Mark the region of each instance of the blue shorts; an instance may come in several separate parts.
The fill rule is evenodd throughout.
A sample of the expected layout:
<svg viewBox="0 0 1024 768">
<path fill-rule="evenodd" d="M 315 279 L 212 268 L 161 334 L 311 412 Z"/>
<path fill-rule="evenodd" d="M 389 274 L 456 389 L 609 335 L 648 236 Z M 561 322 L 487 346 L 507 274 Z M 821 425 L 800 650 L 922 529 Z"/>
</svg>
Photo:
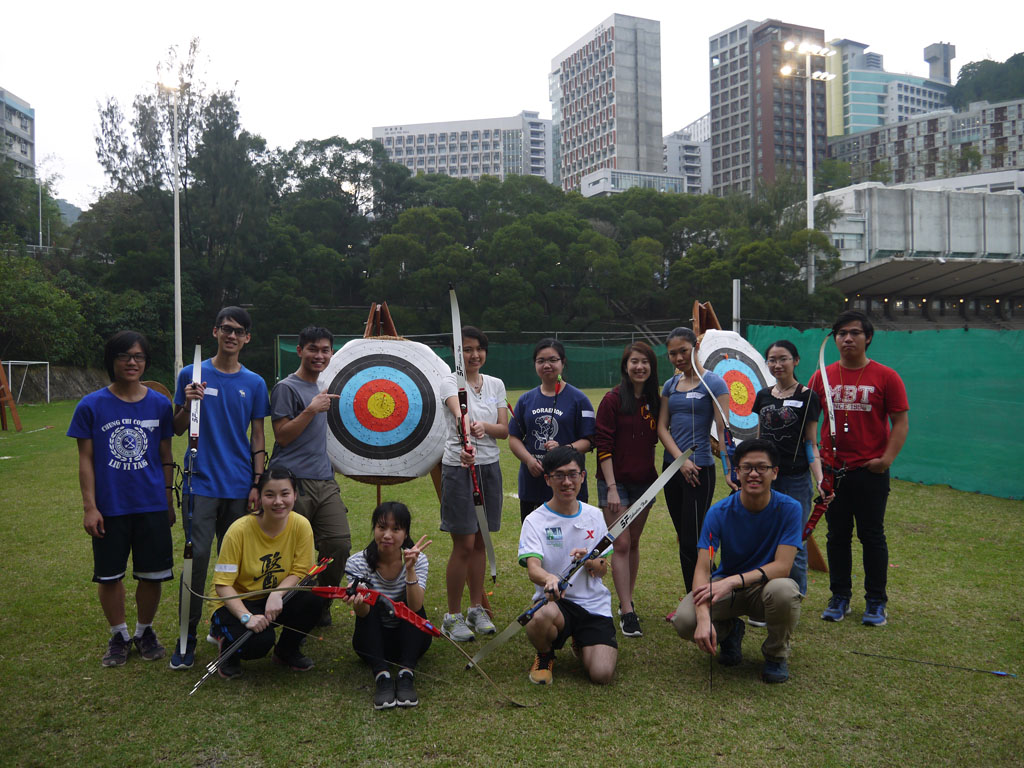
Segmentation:
<svg viewBox="0 0 1024 768">
<path fill-rule="evenodd" d="M 627 508 L 640 498 L 650 485 L 623 483 L 616 482 L 616 487 L 622 507 Z M 599 504 L 597 505 L 603 509 L 607 506 L 607 492 L 608 488 L 603 478 L 599 477 L 597 483 Z"/>
</svg>

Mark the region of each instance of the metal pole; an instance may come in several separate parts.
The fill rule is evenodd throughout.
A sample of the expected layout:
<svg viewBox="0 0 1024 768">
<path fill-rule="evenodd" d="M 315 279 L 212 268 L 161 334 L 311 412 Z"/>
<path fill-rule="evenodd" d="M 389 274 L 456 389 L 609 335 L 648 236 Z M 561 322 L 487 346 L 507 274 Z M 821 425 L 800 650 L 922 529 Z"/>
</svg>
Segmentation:
<svg viewBox="0 0 1024 768">
<path fill-rule="evenodd" d="M 732 279 L 732 330 L 738 334 L 740 333 L 741 281 L 740 279 Z"/>
<path fill-rule="evenodd" d="M 174 316 L 175 338 L 174 344 L 175 360 L 175 382 L 183 366 L 182 349 L 181 271 L 180 250 L 179 189 L 180 185 L 179 166 L 179 135 L 178 100 L 180 89 L 180 84 L 178 90 L 174 90 L 173 105 L 174 112 L 173 129 L 174 192 L 173 201 L 174 233 Z"/>
<path fill-rule="evenodd" d="M 811 55 L 809 51 L 805 56 L 805 75 L 806 79 L 805 104 L 805 156 L 807 227 L 810 231 L 814 231 L 814 214 L 813 169 L 814 155 L 812 117 L 812 94 Z M 813 294 L 815 290 L 815 256 L 813 247 L 809 243 L 808 248 L 807 281 L 808 294 Z"/>
<path fill-rule="evenodd" d="M 39 226 L 39 247 L 41 248 L 43 244 L 42 233 L 42 215 L 41 192 L 42 188 L 41 181 L 37 176 L 38 198 Z"/>
</svg>

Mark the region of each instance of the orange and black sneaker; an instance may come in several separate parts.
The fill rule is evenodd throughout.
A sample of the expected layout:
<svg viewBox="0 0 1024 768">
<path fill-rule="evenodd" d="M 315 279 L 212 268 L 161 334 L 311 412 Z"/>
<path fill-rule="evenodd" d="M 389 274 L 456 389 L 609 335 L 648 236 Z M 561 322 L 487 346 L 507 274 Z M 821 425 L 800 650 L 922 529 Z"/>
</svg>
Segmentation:
<svg viewBox="0 0 1024 768">
<path fill-rule="evenodd" d="M 529 674 L 529 678 L 532 683 L 540 685 L 548 685 L 552 683 L 552 672 L 555 655 L 553 651 L 543 653 L 537 653 Z"/>
</svg>

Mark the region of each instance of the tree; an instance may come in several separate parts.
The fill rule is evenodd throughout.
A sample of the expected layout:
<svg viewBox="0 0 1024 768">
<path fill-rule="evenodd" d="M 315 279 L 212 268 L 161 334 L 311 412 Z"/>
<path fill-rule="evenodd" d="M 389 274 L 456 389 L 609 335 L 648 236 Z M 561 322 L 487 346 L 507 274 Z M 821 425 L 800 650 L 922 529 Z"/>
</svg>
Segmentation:
<svg viewBox="0 0 1024 768">
<path fill-rule="evenodd" d="M 815 171 L 814 190 L 816 194 L 845 187 L 851 185 L 851 167 L 850 163 L 831 158 L 829 158 L 818 164 Z"/>
<path fill-rule="evenodd" d="M 948 97 L 950 105 L 959 110 L 966 108 L 972 102 L 984 100 L 994 103 L 1016 99 L 1024 98 L 1024 51 L 1009 57 L 1005 62 L 1000 63 L 990 60 L 970 62 L 961 68 L 956 83 Z"/>
</svg>

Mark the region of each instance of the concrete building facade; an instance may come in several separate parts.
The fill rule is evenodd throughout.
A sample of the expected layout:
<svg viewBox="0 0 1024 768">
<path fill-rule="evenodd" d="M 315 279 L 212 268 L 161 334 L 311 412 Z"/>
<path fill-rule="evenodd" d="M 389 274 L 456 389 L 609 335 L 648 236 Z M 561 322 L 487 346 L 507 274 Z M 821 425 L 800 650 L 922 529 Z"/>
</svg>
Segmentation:
<svg viewBox="0 0 1024 768">
<path fill-rule="evenodd" d="M 710 114 L 679 130 L 667 135 L 663 139 L 663 169 L 665 174 L 681 178 L 685 181 L 684 192 L 692 194 L 710 194 L 711 183 Z"/>
<path fill-rule="evenodd" d="M 629 189 L 636 187 L 678 194 L 696 193 L 700 190 L 688 189 L 687 178 L 666 173 L 656 173 L 618 170 L 609 168 L 603 168 L 583 176 L 580 191 L 583 197 L 608 196 L 624 192 Z"/>
<path fill-rule="evenodd" d="M 1024 164 L 1024 99 L 993 104 L 975 101 L 963 112 L 943 111 L 910 118 L 903 122 L 833 139 L 828 144 L 829 157 L 851 164 L 851 181 L 855 184 L 866 180 L 873 174 L 886 173 L 889 181 L 896 183 L 914 182 L 991 170 L 1023 168 Z"/>
<path fill-rule="evenodd" d="M 758 178 L 772 183 L 783 174 L 803 175 L 806 161 L 805 116 L 805 61 L 803 56 L 786 53 L 783 45 L 789 41 L 824 45 L 824 30 L 769 19 L 761 22 L 744 21 L 709 38 L 709 60 L 711 105 L 710 127 L 712 156 L 711 191 L 719 196 L 733 192 L 751 193 Z M 812 81 L 812 130 L 815 164 L 825 158 L 826 119 L 824 82 Z M 812 57 L 812 71 L 825 69 L 823 57 Z M 783 77 L 780 72 L 784 64 L 794 65 L 795 76 Z"/>
<path fill-rule="evenodd" d="M 503 180 L 510 175 L 533 175 L 552 182 L 551 121 L 539 118 L 537 111 L 524 111 L 517 115 L 505 118 L 452 121 L 373 127 L 372 138 L 382 143 L 391 161 L 405 166 L 413 173 L 435 173 L 475 180 L 486 174 Z"/>
<path fill-rule="evenodd" d="M 655 173 L 662 172 L 662 147 L 660 25 L 658 21 L 614 14 L 553 58 L 549 78 L 549 90 L 552 106 L 552 130 L 555 149 L 555 182 L 567 191 L 580 189 L 584 175 L 604 168 Z"/>
<path fill-rule="evenodd" d="M 2 129 L 0 133 L 0 146 L 5 157 L 14 163 L 16 174 L 23 177 L 34 177 L 36 160 L 35 129 L 35 111 L 27 102 L 0 87 L 0 110 L 2 110 Z"/>
</svg>

